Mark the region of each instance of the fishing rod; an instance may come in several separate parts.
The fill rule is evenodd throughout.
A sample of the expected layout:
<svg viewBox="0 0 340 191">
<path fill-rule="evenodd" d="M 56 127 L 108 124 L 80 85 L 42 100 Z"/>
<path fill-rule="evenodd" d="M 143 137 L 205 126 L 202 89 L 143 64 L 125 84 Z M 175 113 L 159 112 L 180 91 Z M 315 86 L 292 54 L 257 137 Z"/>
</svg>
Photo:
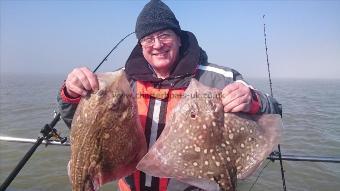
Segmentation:
<svg viewBox="0 0 340 191">
<path fill-rule="evenodd" d="M 330 156 L 318 156 L 298 155 L 286 154 L 282 154 L 280 158 L 284 161 L 294 161 L 313 162 L 317 162 L 336 163 L 340 163 L 340 157 Z M 4 136 L 0 136 L 0 141 L 14 142 L 23 143 L 35 143 L 37 139 L 23 138 Z M 42 144 L 61 146 L 70 146 L 70 143 L 68 142 L 61 143 L 61 141 L 55 140 L 43 140 Z M 266 158 L 272 161 L 280 160 L 278 154 L 278 152 L 273 152 Z"/>
<path fill-rule="evenodd" d="M 266 32 L 265 15 L 264 13 L 262 17 L 263 19 L 263 25 L 264 39 L 265 47 L 266 59 L 268 75 L 270 88 L 271 96 L 273 97 L 272 83 L 271 79 L 270 66 L 268 52 L 267 40 L 266 35 L 267 37 Z M 279 162 L 280 162 L 280 166 L 282 182 L 283 190 L 285 191 L 287 190 L 286 187 L 285 177 L 283 165 L 281 153 L 281 147 L 279 143 L 278 145 L 278 150 L 277 154 Z M 282 118 L 282 114 L 281 112 L 281 116 Z"/>
<path fill-rule="evenodd" d="M 4 136 L 0 136 L 0 141 L 14 142 L 23 143 L 35 143 L 37 140 L 38 139 L 22 138 L 14 137 Z M 70 143 L 66 141 L 67 142 L 62 142 L 59 140 L 44 140 L 43 139 L 42 144 L 51 145 L 68 146 L 70 146 Z"/>
<path fill-rule="evenodd" d="M 1 186 L 0 191 L 5 191 L 26 163 L 30 158 L 41 143 L 45 140 L 45 142 L 49 142 L 50 138 L 54 137 L 55 138 L 60 141 L 61 145 L 66 143 L 67 139 L 66 137 L 62 137 L 58 134 L 56 129 L 54 127 L 60 120 L 61 116 L 60 112 L 58 112 L 50 123 L 45 125 L 41 130 L 40 132 L 42 135 L 37 138 L 34 144 L 19 162 L 12 172 L 9 175 Z M 113 51 L 117 48 L 119 44 L 125 40 L 126 38 L 135 33 L 136 32 L 132 32 L 128 34 L 117 43 L 111 50 L 103 59 L 93 71 L 94 74 L 99 68 L 107 59 Z"/>
<path fill-rule="evenodd" d="M 281 159 L 278 155 L 278 152 L 273 152 L 267 159 L 271 160 L 272 161 L 279 160 L 292 161 L 296 161 L 313 162 L 318 162 L 335 163 L 340 163 L 340 157 L 321 156 L 315 156 L 291 155 L 281 155 Z"/>
</svg>

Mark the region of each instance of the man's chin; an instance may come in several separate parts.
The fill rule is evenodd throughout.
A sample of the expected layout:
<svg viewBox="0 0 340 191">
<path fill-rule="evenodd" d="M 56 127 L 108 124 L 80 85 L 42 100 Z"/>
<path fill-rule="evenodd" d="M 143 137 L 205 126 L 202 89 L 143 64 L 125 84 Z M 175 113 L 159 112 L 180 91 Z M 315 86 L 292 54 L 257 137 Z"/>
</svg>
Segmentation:
<svg viewBox="0 0 340 191">
<path fill-rule="evenodd" d="M 169 66 L 170 65 L 168 60 L 165 60 L 161 59 L 156 61 L 155 62 L 154 66 L 158 68 L 165 68 Z"/>
<path fill-rule="evenodd" d="M 153 64 L 153 68 L 157 70 L 165 70 L 170 68 L 168 63 L 158 63 L 154 65 Z"/>
</svg>

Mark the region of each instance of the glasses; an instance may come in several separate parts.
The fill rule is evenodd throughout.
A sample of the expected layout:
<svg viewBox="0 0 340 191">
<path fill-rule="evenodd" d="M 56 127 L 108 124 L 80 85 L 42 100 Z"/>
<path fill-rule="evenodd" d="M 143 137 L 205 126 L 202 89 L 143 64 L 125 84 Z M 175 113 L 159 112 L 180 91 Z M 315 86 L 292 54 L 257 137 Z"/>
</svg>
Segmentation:
<svg viewBox="0 0 340 191">
<path fill-rule="evenodd" d="M 173 39 L 173 35 L 171 33 L 167 33 L 165 32 L 163 33 L 162 33 L 156 36 L 152 37 L 145 37 L 140 41 L 141 45 L 146 47 L 150 47 L 154 45 L 156 39 L 158 39 L 160 42 L 165 43 L 171 42 Z"/>
</svg>

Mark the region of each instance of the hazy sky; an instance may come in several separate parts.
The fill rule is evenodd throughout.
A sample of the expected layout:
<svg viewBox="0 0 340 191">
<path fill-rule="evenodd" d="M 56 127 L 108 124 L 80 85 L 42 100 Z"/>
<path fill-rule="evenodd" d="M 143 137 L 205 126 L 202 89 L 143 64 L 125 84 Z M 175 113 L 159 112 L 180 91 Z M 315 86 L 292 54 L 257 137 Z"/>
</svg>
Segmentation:
<svg viewBox="0 0 340 191">
<path fill-rule="evenodd" d="M 200 45 L 208 54 L 210 62 L 231 67 L 239 71 L 245 77 L 267 77 L 267 69 L 264 45 L 262 14 L 266 14 L 267 37 L 272 78 L 286 77 L 291 78 L 340 78 L 340 1 L 211 1 L 205 0 L 195 1 L 183 0 L 181 1 L 165 1 L 175 14 L 183 30 L 192 31 L 198 39 Z M 12 1 L 0 0 L 1 4 L 0 43 L 1 73 L 56 73 L 65 75 L 75 67 L 86 66 L 93 69 L 117 42 L 128 33 L 134 31 L 135 23 L 137 16 L 147 1 L 52 1 Z M 100 71 L 110 71 L 123 66 L 130 52 L 136 43 L 136 37 L 132 36 L 122 43 L 104 64 Z"/>
</svg>

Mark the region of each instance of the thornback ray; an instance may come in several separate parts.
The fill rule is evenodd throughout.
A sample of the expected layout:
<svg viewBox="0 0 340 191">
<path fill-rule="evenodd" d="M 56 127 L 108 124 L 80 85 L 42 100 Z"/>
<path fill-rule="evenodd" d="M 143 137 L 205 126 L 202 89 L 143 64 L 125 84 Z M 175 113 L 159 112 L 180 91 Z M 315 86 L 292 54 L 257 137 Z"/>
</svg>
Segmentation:
<svg viewBox="0 0 340 191">
<path fill-rule="evenodd" d="M 138 164 L 136 168 L 152 176 L 174 178 L 206 190 L 225 190 L 232 191 L 236 190 L 237 179 L 244 179 L 253 173 L 267 157 L 279 140 L 280 130 L 282 123 L 280 115 L 273 114 L 257 115 L 250 115 L 238 113 L 224 113 L 221 99 L 221 90 L 208 87 L 201 84 L 193 78 L 184 95 L 172 112 L 167 120 L 166 126 L 161 135 L 154 145 Z"/>
<path fill-rule="evenodd" d="M 98 74 L 99 90 L 81 99 L 74 116 L 72 123 L 70 135 L 71 149 L 71 159 L 68 166 L 69 175 L 72 185 L 72 190 L 77 191 L 97 190 L 102 185 L 106 183 L 131 174 L 136 170 L 136 166 L 139 160 L 145 155 L 147 148 L 144 133 L 141 126 L 138 115 L 136 101 L 132 94 L 129 83 L 123 70 L 118 71 Z"/>
</svg>

